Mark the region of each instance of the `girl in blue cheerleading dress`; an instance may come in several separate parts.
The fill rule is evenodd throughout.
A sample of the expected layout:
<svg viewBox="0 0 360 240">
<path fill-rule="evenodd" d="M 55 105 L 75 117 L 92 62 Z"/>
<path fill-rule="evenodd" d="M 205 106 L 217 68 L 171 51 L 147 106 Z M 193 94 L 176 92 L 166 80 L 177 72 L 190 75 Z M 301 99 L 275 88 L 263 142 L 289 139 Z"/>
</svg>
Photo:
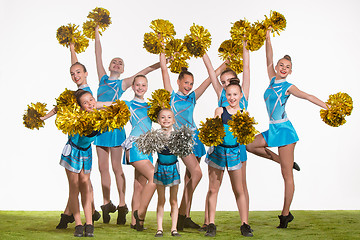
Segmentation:
<svg viewBox="0 0 360 240">
<path fill-rule="evenodd" d="M 291 58 L 287 55 L 280 59 L 274 68 L 273 59 L 273 52 L 270 37 L 271 28 L 266 32 L 266 52 L 267 68 L 270 84 L 266 90 L 264 96 L 265 101 L 269 117 L 269 130 L 266 131 L 256 136 L 254 141 L 246 146 L 247 150 L 252 153 L 265 158 L 272 159 L 277 157 L 266 147 L 278 147 L 278 151 L 283 179 L 284 179 L 285 191 L 284 203 L 281 215 L 278 216 L 280 220 L 279 228 L 287 228 L 288 222 L 292 221 L 294 217 L 290 212 L 290 206 L 293 198 L 294 190 L 294 182 L 292 169 L 294 164 L 294 151 L 296 143 L 299 139 L 296 132 L 285 111 L 285 106 L 288 99 L 291 94 L 299 98 L 305 99 L 327 110 L 326 104 L 314 96 L 299 90 L 296 86 L 291 84 L 286 81 L 287 76 L 292 73 L 292 65 Z"/>
<path fill-rule="evenodd" d="M 65 168 L 69 183 L 69 196 L 68 205 L 70 211 L 74 217 L 76 225 L 75 229 L 74 236 L 78 237 L 82 237 L 85 230 L 85 237 L 92 237 L 94 230 L 92 214 L 92 201 L 93 199 L 91 191 L 92 188 L 90 180 L 90 176 L 92 165 L 92 153 L 91 144 L 99 132 L 95 131 L 86 136 L 80 136 L 78 133 L 73 136 L 69 136 L 68 141 L 64 148 L 61 156 L 60 165 Z M 90 112 L 96 108 L 100 108 L 105 105 L 108 106 L 112 104 L 112 102 L 96 102 L 96 101 L 90 92 L 80 89 L 75 92 L 76 100 L 83 110 Z M 79 201 L 78 196 L 81 192 L 81 201 L 83 206 L 86 222 L 84 226 L 82 225 L 80 216 Z"/>
<path fill-rule="evenodd" d="M 147 78 L 143 75 L 139 75 L 134 78 L 132 86 L 135 96 L 133 100 L 129 101 L 125 101 L 131 113 L 130 121 L 132 128 L 128 138 L 123 142 L 122 146 L 125 150 L 124 161 L 123 163 L 132 165 L 135 169 L 134 176 L 134 188 L 132 200 L 132 214 L 131 227 L 136 229 L 136 221 L 134 217 L 134 211 L 137 210 L 140 214 L 145 214 L 150 201 L 155 191 L 156 187 L 155 183 L 153 181 L 154 172 L 153 159 L 151 154 L 144 154 L 140 152 L 135 141 L 141 135 L 151 130 L 152 122 L 148 116 L 147 113 L 149 106 L 144 100 L 144 95 L 147 91 L 148 87 L 148 83 Z M 137 226 L 137 230 L 141 230 L 141 226 Z"/>
<path fill-rule="evenodd" d="M 218 107 L 215 111 L 215 116 L 221 117 L 226 134 L 222 144 L 210 148 L 207 154 L 205 162 L 208 164 L 209 182 L 209 188 L 207 196 L 208 214 L 208 220 L 209 222 L 205 236 L 215 236 L 216 234 L 215 218 L 217 198 L 225 169 L 227 169 L 236 201 L 242 224 L 240 228 L 243 236 L 252 236 L 252 231 L 248 223 L 248 215 L 249 211 L 248 206 L 248 200 L 246 194 L 247 188 L 243 184 L 243 172 L 241 169 L 244 163 L 244 155 L 241 151 L 245 151 L 233 136 L 229 129 L 228 121 L 231 120 L 232 115 L 239 111 L 243 111 L 240 106 L 240 102 L 244 96 L 238 79 L 231 79 L 226 89 L 226 95 L 228 106 L 224 107 Z M 214 77 L 214 73 L 209 75 Z M 210 70 L 213 68 L 210 65 Z"/>
<path fill-rule="evenodd" d="M 158 158 L 155 169 L 154 178 L 154 182 L 156 183 L 158 196 L 157 213 L 157 226 L 158 224 L 157 232 L 155 236 L 163 235 L 163 220 L 165 200 L 165 187 L 170 187 L 170 199 L 172 224 L 171 227 L 171 236 L 181 236 L 177 231 L 178 205 L 177 200 L 178 186 L 181 180 L 180 179 L 179 164 L 176 156 L 171 153 L 165 145 L 165 149 L 158 153 Z M 160 125 L 163 132 L 169 137 L 175 123 L 175 119 L 174 114 L 170 109 L 164 109 L 159 112 L 158 118 L 158 122 Z"/>
<path fill-rule="evenodd" d="M 146 152 L 153 151 L 157 151 L 158 158 L 156 163 L 154 175 L 154 184 L 155 182 L 158 195 L 157 214 L 157 222 L 158 228 L 155 237 L 163 237 L 163 220 L 165 200 L 165 188 L 170 186 L 170 194 L 171 216 L 172 220 L 171 231 L 171 236 L 181 236 L 177 231 L 178 211 L 177 197 L 178 187 L 180 183 L 180 175 L 178 158 L 175 154 L 173 150 L 181 148 L 181 149 L 188 148 L 185 151 L 191 152 L 193 147 L 192 143 L 188 143 L 189 140 L 193 141 L 192 136 L 192 132 L 189 134 L 187 139 L 182 138 L 182 146 L 173 146 L 176 144 L 170 144 L 172 138 L 177 138 L 181 135 L 184 128 L 177 130 L 173 130 L 173 126 L 175 123 L 174 113 L 168 108 L 164 108 L 158 112 L 157 122 L 161 125 L 161 130 L 151 130 L 149 134 L 140 136 L 138 140 L 140 140 L 139 145 L 140 150 Z M 135 215 L 137 222 L 142 221 L 141 216 L 135 210 Z M 183 152 L 183 150 L 179 150 L 178 151 Z M 182 153 L 186 155 L 187 153 Z"/>
<path fill-rule="evenodd" d="M 170 78 L 166 64 L 165 54 L 160 52 L 160 65 L 165 89 L 171 93 L 171 98 L 170 102 L 171 108 L 175 116 L 176 124 L 174 125 L 175 129 L 179 128 L 184 125 L 187 126 L 195 132 L 194 139 L 195 142 L 193 151 L 194 153 L 182 158 L 183 161 L 186 167 L 186 171 L 184 179 L 184 184 L 185 184 L 183 196 L 179 210 L 179 216 L 177 229 L 182 231 L 185 225 L 195 228 L 200 228 L 200 226 L 193 222 L 190 217 L 190 211 L 193 193 L 196 187 L 201 179 L 202 175 L 201 169 L 199 163 L 202 156 L 206 154 L 204 145 L 201 142 L 198 137 L 198 131 L 193 118 L 193 112 L 197 100 L 204 92 L 210 84 L 210 78 L 208 78 L 196 89 L 192 91 L 194 81 L 192 73 L 188 72 L 187 69 L 183 69 L 179 76 L 177 81 L 178 87 L 178 92 L 174 91 L 171 85 Z"/>
<path fill-rule="evenodd" d="M 235 72 L 229 68 L 225 69 L 220 66 L 221 73 L 220 74 L 220 83 L 216 76 L 219 74 L 214 73 L 209 57 L 208 57 L 206 53 L 203 59 L 206 67 L 207 67 L 212 84 L 216 93 L 218 97 L 218 107 L 225 107 L 229 106 L 226 96 L 225 88 L 228 86 L 231 79 L 238 79 L 238 78 Z M 249 51 L 246 47 L 246 42 L 243 42 L 243 78 L 241 88 L 241 97 L 239 103 L 240 110 L 241 109 L 247 110 L 250 86 L 250 68 Z M 247 208 L 249 211 L 249 197 L 246 180 L 246 166 L 247 156 L 246 149 L 245 145 L 240 145 L 240 150 L 242 166 L 241 168 L 242 174 L 242 185 L 244 188 L 244 192 L 247 204 Z M 204 223 L 201 229 L 205 231 L 209 223 L 207 207 L 207 204 L 205 204 L 205 216 Z M 213 151 L 213 148 L 210 148 L 209 151 Z M 222 66 L 226 66 L 224 63 Z M 209 201 L 206 199 L 206 203 Z"/>
<path fill-rule="evenodd" d="M 87 83 L 87 77 L 88 73 L 85 66 L 79 62 L 74 48 L 74 43 L 70 43 L 69 46 L 71 54 L 71 64 L 70 71 L 71 77 L 73 82 L 77 85 L 78 89 L 82 89 L 91 93 L 92 95 L 92 91 Z M 56 228 L 59 229 L 66 229 L 69 223 L 71 223 L 75 221 L 74 217 L 70 210 L 69 205 L 69 201 L 64 211 L 61 215 L 60 221 Z M 97 210 L 96 212 L 93 197 L 93 189 L 90 181 L 91 190 L 93 217 L 92 215 L 93 221 L 97 221 L 100 217 L 100 214 Z M 55 107 L 43 117 L 41 117 L 41 120 L 45 120 L 53 116 L 57 113 L 57 107 Z"/>
<path fill-rule="evenodd" d="M 117 224 L 125 224 L 126 220 L 126 216 L 128 209 L 125 203 L 125 176 L 121 165 L 122 149 L 121 145 L 126 138 L 124 129 L 116 129 L 113 131 L 105 132 L 96 137 L 95 143 L 98 157 L 103 195 L 103 205 L 101 206 L 103 213 L 103 219 L 104 223 L 109 223 L 110 219 L 109 213 L 118 210 Z M 115 58 L 111 60 L 109 67 L 110 75 L 108 76 L 103 65 L 102 56 L 102 49 L 100 41 L 99 26 L 95 27 L 95 52 L 97 71 L 99 79 L 99 86 L 97 94 L 97 101 L 114 101 L 120 98 L 125 91 L 132 85 L 133 80 L 136 75 L 145 75 L 160 67 L 159 63 L 153 65 L 148 67 L 131 77 L 119 80 L 120 76 L 124 71 L 124 61 L 120 58 Z M 117 207 L 110 201 L 110 189 L 111 181 L 109 169 L 109 155 L 111 155 L 111 162 L 113 171 L 115 175 L 116 183 L 119 196 L 119 204 Z"/>
</svg>

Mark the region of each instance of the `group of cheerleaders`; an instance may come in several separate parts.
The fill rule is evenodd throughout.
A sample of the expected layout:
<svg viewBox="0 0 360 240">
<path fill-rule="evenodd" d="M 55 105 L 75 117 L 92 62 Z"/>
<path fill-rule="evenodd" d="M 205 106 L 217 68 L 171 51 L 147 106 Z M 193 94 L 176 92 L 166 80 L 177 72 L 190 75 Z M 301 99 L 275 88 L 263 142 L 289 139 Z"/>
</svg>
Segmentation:
<svg viewBox="0 0 360 240">
<path fill-rule="evenodd" d="M 116 100 L 121 98 L 122 94 L 130 87 L 134 90 L 134 98 L 130 101 L 125 101 L 131 113 L 130 122 L 133 128 L 126 139 L 124 128 L 101 133 L 95 132 L 87 136 L 70 136 L 61 156 L 60 164 L 64 166 L 69 184 L 69 196 L 67 205 L 58 225 L 58 229 L 67 228 L 68 223 L 76 222 L 74 236 L 83 236 L 92 237 L 94 233 L 94 221 L 100 220 L 101 214 L 94 209 L 93 192 L 90 176 L 92 162 L 91 145 L 93 141 L 96 146 L 103 196 L 102 215 L 104 224 L 110 222 L 110 214 L 118 210 L 117 224 L 125 224 L 128 208 L 125 202 L 125 177 L 121 161 L 134 167 L 134 187 L 131 205 L 132 213 L 130 227 L 138 231 L 142 231 L 148 206 L 156 189 L 158 193 L 157 216 L 158 227 L 155 237 L 163 236 L 163 218 L 165 199 L 165 187 L 170 186 L 171 224 L 171 236 L 181 236 L 178 232 L 186 228 L 196 228 L 205 232 L 205 236 L 216 236 L 215 218 L 217 199 L 225 169 L 227 169 L 230 179 L 241 221 L 240 231 L 243 236 L 253 236 L 253 231 L 248 223 L 249 199 L 246 181 L 246 169 L 247 151 L 279 163 L 284 181 L 285 191 L 284 203 L 278 228 L 286 228 L 294 218 L 290 211 L 294 190 L 293 168 L 300 170 L 294 159 L 294 150 L 298 137 L 285 112 L 285 105 L 290 95 L 305 99 L 327 110 L 326 104 L 317 98 L 302 91 L 285 80 L 292 71 L 292 60 L 287 54 L 274 65 L 270 36 L 271 28 L 267 31 L 265 44 L 267 69 L 270 83 L 265 92 L 264 97 L 269 117 L 269 130 L 257 135 L 254 141 L 246 146 L 238 144 L 230 131 L 227 123 L 236 112 L 246 110 L 248 105 L 250 82 L 249 52 L 246 48 L 246 42 L 243 43 L 243 73 L 241 86 L 236 73 L 227 67 L 225 62 L 215 70 L 207 54 L 202 57 L 209 76 L 198 88 L 193 91 L 194 78 L 192 73 L 183 68 L 177 79 L 178 91 L 173 90 L 169 76 L 165 54 L 160 53 L 160 62 L 145 68 L 133 76 L 119 80 L 124 70 L 124 61 L 120 58 L 111 59 L 108 76 L 102 62 L 102 49 L 100 41 L 99 27 L 95 27 L 95 55 L 99 84 L 96 101 L 87 83 L 87 72 L 85 66 L 78 62 L 74 48 L 74 44 L 70 44 L 71 60 L 71 78 L 78 88 L 75 94 L 78 103 L 84 111 L 88 111 L 110 105 Z M 158 113 L 158 121 L 162 132 L 168 135 L 185 125 L 194 131 L 194 139 L 193 154 L 180 157 L 186 167 L 184 179 L 184 191 L 179 208 L 177 202 L 177 194 L 180 181 L 178 165 L 178 157 L 169 152 L 167 148 L 158 153 L 158 159 L 154 168 L 152 156 L 144 154 L 138 148 L 135 140 L 152 129 L 152 122 L 147 114 L 149 106 L 145 101 L 144 96 L 148 89 L 148 81 L 145 75 L 160 68 L 165 89 L 171 93 L 170 108 L 165 108 Z M 208 153 L 198 137 L 198 131 L 193 118 L 193 113 L 196 101 L 212 83 L 218 97 L 218 106 L 215 110 L 215 116 L 221 117 L 226 134 L 221 145 L 209 148 Z M 190 219 L 190 210 L 194 191 L 202 177 L 200 158 L 205 155 L 208 166 L 209 188 L 206 196 L 204 225 L 200 226 Z M 109 157 L 114 172 L 119 196 L 119 203 L 116 207 L 110 200 L 110 184 Z M 81 221 L 78 196 L 80 192 L 86 221 L 84 226 Z M 56 114 L 56 107 L 41 119 L 44 120 Z M 271 151 L 267 147 L 278 147 L 278 154 Z"/>
</svg>

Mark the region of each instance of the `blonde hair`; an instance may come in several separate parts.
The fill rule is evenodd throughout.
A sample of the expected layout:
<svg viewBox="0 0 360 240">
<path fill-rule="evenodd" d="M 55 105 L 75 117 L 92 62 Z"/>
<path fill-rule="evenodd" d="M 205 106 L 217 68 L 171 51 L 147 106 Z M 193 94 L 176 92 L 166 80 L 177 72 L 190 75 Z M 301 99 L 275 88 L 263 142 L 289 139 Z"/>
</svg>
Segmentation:
<svg viewBox="0 0 360 240">
<path fill-rule="evenodd" d="M 291 65 L 291 69 L 292 67 L 292 61 L 290 56 L 288 55 L 284 55 L 284 57 L 280 59 L 279 59 L 277 64 L 278 64 L 280 60 L 285 59 L 289 61 L 290 61 Z"/>
</svg>

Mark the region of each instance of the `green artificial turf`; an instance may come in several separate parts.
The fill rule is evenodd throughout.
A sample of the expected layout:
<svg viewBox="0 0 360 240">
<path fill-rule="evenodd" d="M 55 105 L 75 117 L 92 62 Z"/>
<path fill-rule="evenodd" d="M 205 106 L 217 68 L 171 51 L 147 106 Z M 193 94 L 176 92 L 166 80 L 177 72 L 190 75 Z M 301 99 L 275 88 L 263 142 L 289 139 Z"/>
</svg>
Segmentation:
<svg viewBox="0 0 360 240">
<path fill-rule="evenodd" d="M 249 223 L 254 231 L 254 237 L 251 239 L 360 239 L 360 211 L 291 211 L 295 218 L 289 225 L 287 229 L 277 229 L 276 227 L 279 223 L 277 216 L 280 212 L 270 211 L 250 211 Z M 70 224 L 68 229 L 62 230 L 54 229 L 60 218 L 60 212 L 51 211 L 49 212 L 33 211 L 29 212 L 21 211 L 0 211 L 0 239 L 73 239 L 74 223 Z M 154 235 L 157 229 L 155 212 L 148 212 L 145 225 L 147 229 L 142 232 L 138 232 L 130 228 L 128 223 L 124 226 L 116 225 L 116 214 L 111 214 L 112 218 L 109 224 L 104 224 L 100 221 L 95 223 L 95 229 L 94 233 L 96 239 L 154 239 Z M 218 211 L 216 215 L 217 234 L 215 239 L 226 239 L 243 238 L 240 233 L 240 220 L 237 212 L 223 211 Z M 181 239 L 207 239 L 202 232 L 192 229 L 185 229 L 181 234 Z M 170 228 L 171 220 L 168 212 L 165 212 L 164 219 L 164 237 L 161 239 L 173 239 L 170 235 Z M 203 212 L 192 212 L 192 219 L 199 224 L 203 221 Z M 126 220 L 130 221 L 130 215 L 128 215 Z"/>
</svg>

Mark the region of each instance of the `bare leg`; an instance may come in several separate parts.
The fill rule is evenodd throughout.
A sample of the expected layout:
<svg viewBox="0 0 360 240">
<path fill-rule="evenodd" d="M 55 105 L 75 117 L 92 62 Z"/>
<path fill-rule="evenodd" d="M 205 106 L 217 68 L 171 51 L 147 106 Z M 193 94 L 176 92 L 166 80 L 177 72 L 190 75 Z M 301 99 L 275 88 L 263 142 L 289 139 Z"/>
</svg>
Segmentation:
<svg viewBox="0 0 360 240">
<path fill-rule="evenodd" d="M 280 159 L 279 156 L 267 148 L 268 145 L 267 144 L 262 134 L 258 134 L 257 136 L 256 134 L 255 140 L 251 143 L 247 145 L 246 146 L 246 150 L 258 156 L 272 160 L 278 163 L 280 163 Z"/>
<path fill-rule="evenodd" d="M 241 220 L 242 223 L 248 223 L 248 210 L 247 203 L 244 191 L 244 187 L 242 183 L 242 173 L 241 169 L 240 169 L 232 171 L 228 171 L 229 175 L 236 201 L 239 213 Z"/>
<path fill-rule="evenodd" d="M 133 212 L 137 209 L 139 209 L 140 204 L 141 194 L 143 190 L 143 188 L 147 182 L 147 179 L 135 169 L 134 170 L 134 187 L 132 201 L 132 215 L 131 224 L 134 225 L 136 224 L 136 221 L 134 217 Z"/>
<path fill-rule="evenodd" d="M 154 167 L 150 161 L 148 160 L 142 160 L 135 162 L 131 163 L 140 174 L 144 176 L 147 180 L 147 183 L 143 188 L 140 199 L 141 199 L 139 208 L 138 209 L 137 208 L 140 219 L 145 219 L 146 212 L 149 204 L 154 193 L 156 189 L 156 185 L 153 181 L 154 173 Z"/>
<path fill-rule="evenodd" d="M 66 207 L 64 211 L 64 215 L 65 214 L 69 216 L 72 214 L 70 210 L 69 204 L 70 206 L 69 199 L 68 197 L 68 201 Z"/>
<path fill-rule="evenodd" d="M 81 195 L 81 200 L 85 216 L 86 222 L 86 224 L 91 225 L 92 225 L 92 207 L 91 202 L 90 183 L 90 173 L 86 175 L 82 169 L 81 172 L 79 174 L 79 187 Z"/>
<path fill-rule="evenodd" d="M 180 205 L 179 212 L 180 215 L 185 215 L 187 214 L 187 210 L 191 204 L 191 201 L 193 193 L 195 189 L 202 177 L 201 169 L 199 164 L 194 154 L 190 154 L 182 159 L 185 165 L 187 170 L 190 172 L 190 178 L 184 188 L 184 192 L 182 200 Z"/>
<path fill-rule="evenodd" d="M 190 205 L 189 203 L 186 207 L 186 217 L 190 217 L 190 212 L 192 203 L 193 193 L 191 196 L 187 196 L 184 198 L 189 199 Z M 188 169 L 186 169 L 186 173 L 184 179 L 184 183 L 187 184 L 187 183 L 190 179 L 191 178 L 191 174 L 189 170 L 188 172 Z M 196 157 L 197 160 L 200 165 L 201 157 Z M 188 193 L 184 191 L 185 196 L 187 193 L 188 195 Z"/>
<path fill-rule="evenodd" d="M 78 173 L 75 173 L 65 169 L 67 176 L 69 184 L 69 196 L 68 200 L 70 211 L 71 212 L 73 213 L 75 221 L 76 226 L 78 225 L 82 225 L 80 214 L 79 203 L 78 197 L 79 193 L 79 180 Z"/>
<path fill-rule="evenodd" d="M 293 197 L 295 188 L 294 184 L 293 173 L 292 167 L 294 162 L 294 150 L 296 142 L 292 144 L 280 147 L 279 148 L 279 152 L 281 163 L 281 170 L 284 181 L 285 189 L 284 203 L 282 213 L 283 217 L 289 215 L 290 207 Z"/>
<path fill-rule="evenodd" d="M 159 230 L 163 231 L 163 227 L 162 222 L 163 224 L 164 207 L 166 199 L 165 198 L 165 186 L 161 185 L 156 185 L 158 195 L 157 212 L 157 223 L 158 227 L 157 230 Z"/>
<path fill-rule="evenodd" d="M 177 196 L 178 190 L 178 185 L 176 185 L 171 187 L 170 188 L 170 196 L 171 214 L 172 224 L 171 228 L 171 232 L 175 230 L 175 231 L 177 230 L 177 226 L 178 210 Z"/>
<path fill-rule="evenodd" d="M 208 199 L 209 195 L 207 192 L 205 203 L 205 208 L 204 219 L 204 223 L 202 227 L 204 227 L 209 224 L 209 220 L 208 215 L 209 214 L 208 211 Z"/>
<path fill-rule="evenodd" d="M 125 196 L 126 186 L 125 175 L 123 171 L 121 161 L 122 163 L 122 148 L 123 147 L 120 146 L 116 147 L 112 147 L 110 148 L 111 158 L 112 168 L 115 175 L 115 178 L 118 191 L 119 195 L 119 205 L 120 207 L 125 205 Z"/>
<path fill-rule="evenodd" d="M 109 169 L 109 158 L 110 148 L 106 147 L 97 146 L 96 148 L 98 157 L 98 163 L 99 171 L 101 176 L 101 180 L 103 197 L 103 201 L 104 205 L 109 203 L 110 201 L 110 191 L 111 179 Z"/>
<path fill-rule="evenodd" d="M 245 197 L 246 200 L 247 212 L 249 212 L 249 196 L 247 187 L 246 176 L 246 168 L 247 162 L 245 161 L 246 162 L 242 162 L 241 172 L 242 176 L 242 184 Z"/>
<path fill-rule="evenodd" d="M 209 189 L 207 194 L 208 198 L 208 215 L 209 223 L 211 223 L 215 224 L 215 218 L 217 201 L 218 193 L 222 182 L 224 171 L 208 166 L 209 182 Z"/>
</svg>

